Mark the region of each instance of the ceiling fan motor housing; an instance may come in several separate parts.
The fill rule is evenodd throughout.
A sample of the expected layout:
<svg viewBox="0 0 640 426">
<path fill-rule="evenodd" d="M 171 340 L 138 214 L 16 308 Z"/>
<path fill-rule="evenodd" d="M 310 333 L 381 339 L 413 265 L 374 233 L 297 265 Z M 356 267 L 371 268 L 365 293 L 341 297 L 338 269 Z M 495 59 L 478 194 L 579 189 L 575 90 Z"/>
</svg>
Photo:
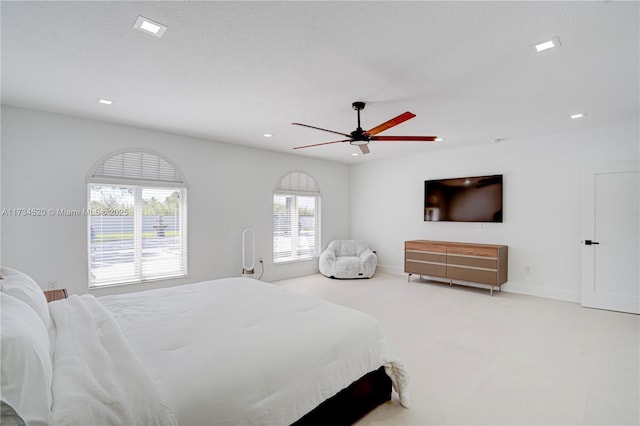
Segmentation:
<svg viewBox="0 0 640 426">
<path fill-rule="evenodd" d="M 357 102 L 353 102 L 352 105 L 353 109 L 359 111 L 364 109 L 365 107 L 365 102 L 359 101 L 355 101 Z"/>
</svg>

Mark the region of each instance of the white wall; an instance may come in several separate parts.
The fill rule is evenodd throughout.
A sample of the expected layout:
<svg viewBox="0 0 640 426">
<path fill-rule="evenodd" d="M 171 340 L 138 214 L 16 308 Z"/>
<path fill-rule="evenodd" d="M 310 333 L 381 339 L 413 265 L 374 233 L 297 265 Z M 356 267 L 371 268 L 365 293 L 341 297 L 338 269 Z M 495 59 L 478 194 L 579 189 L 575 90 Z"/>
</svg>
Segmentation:
<svg viewBox="0 0 640 426">
<path fill-rule="evenodd" d="M 402 274 L 404 266 L 403 250 L 404 240 L 425 239 L 509 245 L 509 282 L 503 290 L 573 301 L 580 301 L 581 271 L 581 240 L 589 237 L 581 235 L 581 183 L 583 167 L 593 162 L 640 159 L 638 122 L 629 125 L 490 144 L 477 147 L 437 152 L 416 156 L 360 164 L 351 167 L 351 237 L 368 241 L 378 253 L 380 269 Z M 504 174 L 504 222 L 500 224 L 440 223 L 423 221 L 423 201 L 424 181 L 429 179 L 473 176 L 486 174 Z M 528 265 L 531 273 L 524 272 Z"/>
<path fill-rule="evenodd" d="M 322 240 L 324 247 L 331 239 L 347 237 L 349 233 L 349 215 L 343 213 L 349 202 L 349 188 L 345 183 L 349 177 L 349 169 L 347 165 L 214 142 L 195 138 L 11 107 L 2 107 L 1 205 L 3 209 L 24 208 L 83 209 L 87 204 L 85 177 L 91 166 L 104 155 L 122 148 L 146 148 L 165 155 L 181 169 L 189 183 L 189 278 L 91 291 L 97 295 L 187 283 L 229 276 L 239 276 L 241 272 L 241 233 L 244 228 L 254 228 L 256 240 L 256 254 L 265 260 L 265 280 L 287 278 L 317 272 L 317 260 L 293 264 L 274 265 L 272 261 L 272 195 L 274 186 L 281 176 L 292 170 L 303 170 L 315 177 L 322 192 Z M 2 219 L 2 265 L 22 270 L 32 275 L 45 290 L 49 281 L 57 281 L 58 287 L 66 287 L 73 294 L 87 293 L 86 217 L 14 217 L 4 215 Z"/>
<path fill-rule="evenodd" d="M 636 159 L 640 158 L 638 124 L 519 140 L 350 166 L 154 131 L 10 107 L 2 107 L 1 208 L 50 208 L 81 209 L 86 205 L 85 173 L 104 154 L 127 147 L 152 149 L 172 159 L 189 180 L 189 277 L 185 279 L 91 291 L 97 295 L 187 283 L 239 274 L 241 270 L 241 230 L 250 227 L 256 231 L 256 253 L 265 259 L 265 281 L 317 272 L 317 261 L 283 265 L 272 265 L 272 187 L 285 172 L 302 169 L 317 178 L 322 191 L 323 247 L 332 239 L 349 237 L 367 240 L 378 253 L 380 269 L 396 273 L 403 272 L 403 242 L 409 239 L 433 239 L 509 245 L 509 281 L 504 290 L 574 301 L 580 301 L 581 181 L 583 168 L 592 162 Z M 87 292 L 86 239 L 86 218 L 75 217 L 1 217 L 1 264 L 29 272 L 46 289 L 49 280 L 77 294 Z M 432 223 L 423 222 L 423 182 L 428 179 L 502 173 L 505 179 L 504 224 Z"/>
</svg>

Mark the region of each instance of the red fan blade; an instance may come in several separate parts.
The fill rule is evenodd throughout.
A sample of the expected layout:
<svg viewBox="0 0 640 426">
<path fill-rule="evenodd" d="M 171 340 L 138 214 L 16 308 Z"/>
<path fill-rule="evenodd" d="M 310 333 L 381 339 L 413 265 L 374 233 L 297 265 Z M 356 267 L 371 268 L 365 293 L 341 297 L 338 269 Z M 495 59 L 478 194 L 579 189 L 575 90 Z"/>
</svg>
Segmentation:
<svg viewBox="0 0 640 426">
<path fill-rule="evenodd" d="M 370 152 L 368 145 L 364 144 L 365 145 L 359 145 L 360 151 L 361 149 L 362 154 L 369 154 Z"/>
<path fill-rule="evenodd" d="M 342 140 L 327 142 L 322 143 L 314 144 L 303 146 L 294 147 L 293 149 L 298 149 L 311 147 L 325 145 L 343 142 L 347 142 L 351 140 L 352 139 L 345 139 L 347 140 Z"/>
<path fill-rule="evenodd" d="M 340 135 L 347 137 L 351 137 L 351 135 L 344 133 L 339 132 L 321 128 L 304 124 L 298 123 L 292 123 L 292 125 L 302 126 L 305 127 L 323 131 L 332 133 Z"/>
<path fill-rule="evenodd" d="M 437 136 L 372 136 L 369 140 L 382 141 L 421 141 L 432 142 L 436 140 Z"/>
<path fill-rule="evenodd" d="M 406 112 L 400 115 L 371 129 L 367 133 L 370 135 L 375 135 L 381 132 L 404 122 L 410 119 L 415 117 L 416 115 L 410 112 Z"/>
</svg>

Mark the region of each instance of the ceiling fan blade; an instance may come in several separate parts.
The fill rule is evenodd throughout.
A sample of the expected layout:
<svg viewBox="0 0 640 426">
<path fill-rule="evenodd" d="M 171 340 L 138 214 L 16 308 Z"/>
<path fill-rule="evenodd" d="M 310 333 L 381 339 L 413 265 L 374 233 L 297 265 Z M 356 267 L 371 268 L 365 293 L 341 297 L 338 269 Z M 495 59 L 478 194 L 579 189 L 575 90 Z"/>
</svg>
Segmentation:
<svg viewBox="0 0 640 426">
<path fill-rule="evenodd" d="M 435 136 L 372 136 L 369 140 L 382 141 L 420 141 L 433 142 L 438 138 Z"/>
<path fill-rule="evenodd" d="M 362 144 L 364 145 L 359 145 L 360 151 L 361 149 L 362 154 L 369 154 L 370 152 L 369 148 L 367 144 Z"/>
<path fill-rule="evenodd" d="M 375 135 L 381 132 L 404 122 L 410 119 L 415 117 L 416 115 L 408 111 L 371 129 L 367 133 L 370 135 Z"/>
<path fill-rule="evenodd" d="M 292 125 L 302 126 L 305 127 L 323 131 L 332 133 L 340 135 L 347 137 L 351 137 L 351 135 L 344 133 L 330 130 L 317 127 L 299 123 L 292 123 Z"/>
<path fill-rule="evenodd" d="M 295 147 L 292 149 L 298 149 L 311 147 L 325 145 L 337 143 L 346 142 L 350 141 L 352 139 L 347 139 L 343 140 L 340 140 L 327 142 L 314 144 L 302 146 Z"/>
</svg>

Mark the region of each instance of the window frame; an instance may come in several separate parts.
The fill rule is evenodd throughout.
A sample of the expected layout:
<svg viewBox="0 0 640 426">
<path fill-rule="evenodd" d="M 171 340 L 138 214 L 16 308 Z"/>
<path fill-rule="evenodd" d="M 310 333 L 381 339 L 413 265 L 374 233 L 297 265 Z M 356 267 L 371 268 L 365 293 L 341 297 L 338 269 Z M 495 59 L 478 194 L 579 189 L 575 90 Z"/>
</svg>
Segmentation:
<svg viewBox="0 0 640 426">
<path fill-rule="evenodd" d="M 273 193 L 273 260 L 274 264 L 283 264 L 310 261 L 319 257 L 321 244 L 321 193 L 314 178 L 307 173 L 302 171 L 293 171 L 284 175 L 279 181 Z M 302 254 L 297 243 L 301 237 L 299 223 L 300 223 L 298 214 L 300 197 L 308 197 L 314 199 L 314 208 L 313 225 L 314 243 L 310 254 Z M 284 251 L 276 249 L 277 243 L 279 236 L 277 234 L 281 232 L 280 224 L 277 223 L 276 206 L 276 197 L 289 197 L 293 200 L 291 208 L 294 213 L 286 216 L 289 220 L 289 228 L 291 231 L 291 253 L 289 257 L 277 256 Z"/>
<path fill-rule="evenodd" d="M 182 174 L 172 162 L 161 155 L 152 151 L 137 149 L 124 149 L 106 155 L 93 166 L 87 175 L 87 245 L 88 289 L 96 289 L 114 286 L 126 285 L 188 277 L 188 185 Z M 92 257 L 93 240 L 92 219 L 101 216 L 92 211 L 92 187 L 98 185 L 108 187 L 118 187 L 130 189 L 133 193 L 133 273 L 110 279 L 97 281 L 93 278 Z M 175 223 L 179 236 L 176 246 L 179 251 L 177 262 L 178 267 L 163 273 L 145 273 L 143 256 L 146 248 L 142 244 L 145 239 L 143 224 L 143 194 L 144 190 L 159 191 L 179 191 L 178 217 Z M 124 214 L 123 212 L 105 212 L 113 215 Z M 118 167 L 108 167 L 108 162 L 115 163 Z"/>
</svg>

